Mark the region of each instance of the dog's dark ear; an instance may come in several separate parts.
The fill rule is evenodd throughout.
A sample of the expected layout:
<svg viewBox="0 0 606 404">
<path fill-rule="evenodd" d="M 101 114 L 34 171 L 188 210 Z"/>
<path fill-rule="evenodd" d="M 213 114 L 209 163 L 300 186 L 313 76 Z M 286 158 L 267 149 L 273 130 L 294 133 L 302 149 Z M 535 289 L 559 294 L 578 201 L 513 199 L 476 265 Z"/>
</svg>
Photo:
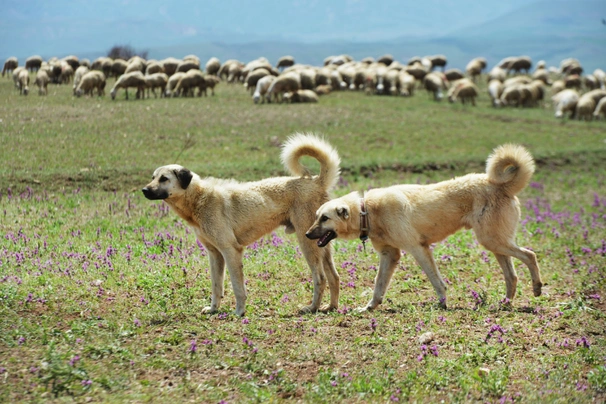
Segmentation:
<svg viewBox="0 0 606 404">
<path fill-rule="evenodd" d="M 338 216 L 344 219 L 348 219 L 349 217 L 349 211 L 347 207 L 343 206 L 336 208 L 336 212 Z"/>
<path fill-rule="evenodd" d="M 193 175 L 191 171 L 185 168 L 183 168 L 179 170 L 174 170 L 174 172 L 178 180 L 182 189 L 187 189 L 192 179 Z"/>
</svg>

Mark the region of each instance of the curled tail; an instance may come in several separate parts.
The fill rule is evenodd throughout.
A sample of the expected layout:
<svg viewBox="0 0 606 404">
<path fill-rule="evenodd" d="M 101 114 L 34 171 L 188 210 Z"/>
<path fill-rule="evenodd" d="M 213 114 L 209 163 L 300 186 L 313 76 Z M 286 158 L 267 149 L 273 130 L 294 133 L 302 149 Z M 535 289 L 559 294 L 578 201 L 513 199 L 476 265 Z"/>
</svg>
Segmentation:
<svg viewBox="0 0 606 404">
<path fill-rule="evenodd" d="M 510 196 L 515 196 L 526 187 L 535 169 L 535 164 L 532 156 L 523 146 L 511 144 L 506 144 L 496 148 L 487 160 L 486 167 L 486 171 L 489 181 L 494 184 L 503 187 Z"/>
<path fill-rule="evenodd" d="M 281 159 L 286 169 L 294 176 L 311 176 L 309 169 L 301 164 L 300 159 L 303 156 L 309 156 L 314 158 L 319 161 L 321 167 L 319 176 L 317 178 L 323 188 L 327 190 L 333 188 L 337 181 L 340 173 L 340 159 L 336 150 L 327 142 L 318 136 L 311 134 L 307 134 L 295 133 L 284 143 L 281 155 Z"/>
</svg>

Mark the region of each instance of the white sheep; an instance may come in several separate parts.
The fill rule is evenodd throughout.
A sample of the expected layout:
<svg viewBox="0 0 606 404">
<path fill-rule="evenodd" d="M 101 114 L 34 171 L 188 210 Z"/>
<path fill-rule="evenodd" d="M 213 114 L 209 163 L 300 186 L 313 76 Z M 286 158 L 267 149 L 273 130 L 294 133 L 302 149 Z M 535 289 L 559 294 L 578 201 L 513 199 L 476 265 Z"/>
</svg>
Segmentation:
<svg viewBox="0 0 606 404">
<path fill-rule="evenodd" d="M 39 69 L 36 75 L 35 82 L 39 89 L 39 95 L 47 95 L 48 91 L 47 87 L 49 82 L 50 82 L 50 78 L 45 70 Z"/>
<path fill-rule="evenodd" d="M 163 97 L 165 96 L 166 87 L 168 82 L 168 76 L 164 73 L 160 72 L 158 73 L 154 73 L 149 75 L 145 75 L 145 79 L 146 85 L 148 92 L 148 99 L 150 90 L 154 94 L 154 98 L 158 98 L 155 89 L 160 87 L 160 96 Z"/>
<path fill-rule="evenodd" d="M 278 69 L 283 69 L 294 65 L 295 63 L 294 57 L 290 56 L 282 56 L 284 57 L 280 57 L 276 65 L 277 70 Z"/>
<path fill-rule="evenodd" d="M 181 61 L 180 60 L 173 57 L 170 57 L 158 62 L 162 65 L 164 73 L 166 73 L 170 78 L 174 73 L 175 75 L 177 67 Z"/>
<path fill-rule="evenodd" d="M 75 95 L 78 97 L 82 96 L 83 94 L 92 96 L 95 89 L 97 90 L 97 95 L 100 96 L 104 95 L 106 80 L 105 74 L 101 71 L 96 70 L 92 70 L 83 74 L 75 91 Z"/>
<path fill-rule="evenodd" d="M 259 103 L 259 101 L 264 104 L 265 100 L 265 96 L 268 90 L 272 83 L 276 78 L 276 77 L 272 75 L 268 75 L 263 77 L 257 81 L 256 88 L 252 98 L 255 104 Z"/>
<path fill-rule="evenodd" d="M 475 82 L 477 78 L 482 72 L 485 67 L 485 65 L 480 58 L 475 58 L 470 61 L 466 66 L 466 72 L 469 77 Z"/>
<path fill-rule="evenodd" d="M 503 92 L 504 88 L 503 84 L 500 80 L 494 79 L 488 83 L 488 92 L 490 96 L 492 103 L 493 107 L 499 107 L 501 104 L 500 98 Z"/>
<path fill-rule="evenodd" d="M 493 80 L 498 80 L 502 82 L 506 81 L 507 75 L 507 71 L 504 69 L 498 66 L 494 66 L 489 72 L 487 76 L 488 83 L 489 82 Z"/>
<path fill-rule="evenodd" d="M 606 73 L 601 69 L 596 69 L 593 73 L 593 75 L 598 81 L 600 85 L 600 88 L 605 89 L 606 89 Z"/>
<path fill-rule="evenodd" d="M 116 79 L 125 73 L 129 65 L 128 64 L 125 60 L 121 59 L 115 59 L 112 63 L 111 72 L 111 76 L 115 77 Z"/>
<path fill-rule="evenodd" d="M 283 94 L 289 92 L 295 92 L 301 88 L 301 82 L 300 75 L 295 72 L 289 72 L 281 75 L 274 80 L 270 86 L 267 92 L 267 97 L 268 103 L 272 98 L 277 102 L 282 102 L 283 98 Z"/>
<path fill-rule="evenodd" d="M 257 82 L 262 78 L 271 74 L 268 70 L 264 68 L 260 68 L 250 72 L 246 77 L 244 86 L 249 90 L 251 95 L 252 95 L 255 90 Z"/>
<path fill-rule="evenodd" d="M 116 82 L 113 87 L 110 93 L 112 100 L 114 100 L 117 94 L 118 89 L 124 88 L 125 92 L 126 99 L 128 100 L 128 87 L 137 88 L 136 98 L 142 98 L 146 87 L 145 77 L 140 70 L 123 74 Z"/>
<path fill-rule="evenodd" d="M 566 112 L 571 112 L 570 118 L 574 117 L 576 106 L 579 100 L 579 95 L 577 91 L 572 89 L 565 89 L 552 96 L 552 100 L 555 110 L 555 117 L 558 118 L 563 117 Z"/>
<path fill-rule="evenodd" d="M 580 120 L 592 120 L 594 112 L 598 103 L 606 96 L 606 90 L 596 89 L 588 92 L 584 94 L 580 97 L 578 102 L 576 106 L 575 113 L 576 118 Z"/>
<path fill-rule="evenodd" d="M 189 59 L 191 60 L 185 60 L 181 61 L 177 67 L 176 72 L 183 72 L 187 73 L 190 70 L 199 70 L 200 65 L 194 60 Z"/>
<path fill-rule="evenodd" d="M 169 76 L 169 78 L 165 92 L 165 96 L 169 97 L 169 96 L 173 95 L 175 87 L 176 87 L 179 81 L 185 74 L 186 73 L 180 72 L 176 73 L 172 74 L 174 75 Z M 175 96 L 179 96 L 181 94 L 175 94 Z"/>
<path fill-rule="evenodd" d="M 443 73 L 431 72 L 426 75 L 423 80 L 423 85 L 426 90 L 433 95 L 434 101 L 440 101 L 443 97 L 442 91 L 447 89 L 447 81 Z"/>
<path fill-rule="evenodd" d="M 453 68 L 455 69 L 450 69 L 445 71 L 444 73 L 446 78 L 451 82 L 462 79 L 465 77 L 463 72 L 459 69 Z"/>
<path fill-rule="evenodd" d="M 19 71 L 17 78 L 18 88 L 21 96 L 22 95 L 28 95 L 29 91 L 29 86 L 30 80 L 29 73 L 27 69 L 22 69 L 24 70 Z"/>
<path fill-rule="evenodd" d="M 593 113 L 594 118 L 596 119 L 600 119 L 600 115 L 602 115 L 606 116 L 606 97 L 602 97 L 604 98 L 601 98 L 596 107 Z"/>
<path fill-rule="evenodd" d="M 26 59 L 25 64 L 25 69 L 27 69 L 33 72 L 33 71 L 37 71 L 41 67 L 43 60 L 41 56 L 35 55 Z"/>
<path fill-rule="evenodd" d="M 132 58 L 127 62 L 127 66 L 123 74 L 127 74 L 135 72 L 143 73 L 145 71 L 145 67 L 146 65 L 143 59 L 139 58 Z"/>
<path fill-rule="evenodd" d="M 13 77 L 14 87 L 17 89 L 19 89 L 19 75 L 21 71 L 26 70 L 24 67 L 18 67 L 13 70 L 12 79 Z"/>
<path fill-rule="evenodd" d="M 453 103 L 460 99 L 462 104 L 469 102 L 474 106 L 476 106 L 475 99 L 479 94 L 479 91 L 477 87 L 470 79 L 464 78 L 454 83 L 448 92 L 448 99 L 450 103 Z"/>
<path fill-rule="evenodd" d="M 4 63 L 4 64 L 2 72 L 2 77 L 4 77 L 6 73 L 8 78 L 8 73 L 12 73 L 18 66 L 18 59 L 15 57 L 8 57 Z"/>
<path fill-rule="evenodd" d="M 219 59 L 215 57 L 211 57 L 207 62 L 205 66 L 205 70 L 207 75 L 210 75 L 217 76 L 218 73 L 220 68 L 221 68 L 221 64 Z"/>
<path fill-rule="evenodd" d="M 211 95 L 214 96 L 215 94 L 214 89 L 217 84 L 219 84 L 220 80 L 217 76 L 213 75 L 206 75 L 205 78 L 205 83 L 206 88 L 205 89 L 203 89 L 203 92 L 205 96 L 207 95 L 206 90 L 207 87 L 211 89 Z"/>
<path fill-rule="evenodd" d="M 284 101 L 292 103 L 317 103 L 319 99 L 318 95 L 312 90 L 301 89 L 290 93 L 286 93 L 284 96 Z"/>
<path fill-rule="evenodd" d="M 177 96 L 179 94 L 184 97 L 189 95 L 194 96 L 194 90 L 198 87 L 198 92 L 197 96 L 199 97 L 203 94 L 207 95 L 206 94 L 206 85 L 204 75 L 200 70 L 196 69 L 191 69 L 185 73 L 178 82 L 173 91 L 173 96 Z"/>
<path fill-rule="evenodd" d="M 84 75 L 89 72 L 89 68 L 84 65 L 80 65 L 76 70 L 74 74 L 73 89 L 73 94 L 76 95 L 76 90 Z"/>
<path fill-rule="evenodd" d="M 441 67 L 443 72 L 444 72 L 446 64 L 447 64 L 447 60 L 446 56 L 442 55 L 432 55 L 434 56 L 430 56 L 426 57 L 431 61 L 431 68 L 433 69 L 437 67 Z"/>
<path fill-rule="evenodd" d="M 400 91 L 400 95 L 405 96 L 410 96 L 414 95 L 414 90 L 416 82 L 415 78 L 407 72 L 403 70 L 399 73 Z"/>
</svg>

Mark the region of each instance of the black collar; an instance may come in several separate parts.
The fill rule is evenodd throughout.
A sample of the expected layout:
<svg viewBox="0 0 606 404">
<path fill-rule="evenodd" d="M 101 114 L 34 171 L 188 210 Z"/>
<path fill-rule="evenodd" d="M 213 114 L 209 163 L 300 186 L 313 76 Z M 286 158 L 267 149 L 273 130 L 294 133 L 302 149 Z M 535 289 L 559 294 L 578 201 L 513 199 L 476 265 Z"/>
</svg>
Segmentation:
<svg viewBox="0 0 606 404">
<path fill-rule="evenodd" d="M 364 242 L 368 239 L 369 227 L 369 222 L 368 213 L 365 208 L 364 197 L 360 198 L 360 237 L 359 237 L 362 242 Z"/>
</svg>

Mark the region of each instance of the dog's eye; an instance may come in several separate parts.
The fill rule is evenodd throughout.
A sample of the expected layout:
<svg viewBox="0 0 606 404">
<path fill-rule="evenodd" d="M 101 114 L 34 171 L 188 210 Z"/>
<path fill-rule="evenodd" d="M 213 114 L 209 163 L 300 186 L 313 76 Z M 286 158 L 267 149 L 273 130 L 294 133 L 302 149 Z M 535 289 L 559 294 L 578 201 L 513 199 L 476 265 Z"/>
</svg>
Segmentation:
<svg viewBox="0 0 606 404">
<path fill-rule="evenodd" d="M 328 220 L 329 219 L 326 215 L 322 215 L 320 219 L 320 222 L 324 222 Z"/>
<path fill-rule="evenodd" d="M 168 180 L 168 178 L 164 176 L 161 176 L 159 180 L 159 182 L 164 182 Z"/>
</svg>

